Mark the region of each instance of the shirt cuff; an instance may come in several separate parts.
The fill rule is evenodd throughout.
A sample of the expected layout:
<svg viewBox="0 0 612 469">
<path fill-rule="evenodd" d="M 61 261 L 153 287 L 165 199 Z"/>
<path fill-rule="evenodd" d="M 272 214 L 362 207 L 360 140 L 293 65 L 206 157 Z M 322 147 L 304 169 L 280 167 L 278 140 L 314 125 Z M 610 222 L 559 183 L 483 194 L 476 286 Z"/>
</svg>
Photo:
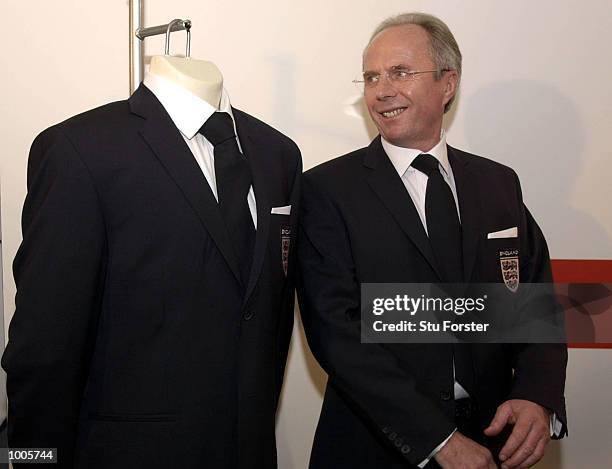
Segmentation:
<svg viewBox="0 0 612 469">
<path fill-rule="evenodd" d="M 556 413 L 552 413 L 550 416 L 550 436 L 553 437 L 559 437 L 563 428 L 563 424 L 561 420 L 558 419 Z"/>
<path fill-rule="evenodd" d="M 440 444 L 429 454 L 425 460 L 418 464 L 418 467 L 422 469 L 426 466 L 431 459 L 433 457 L 440 451 L 453 435 L 457 430 L 457 428 L 455 428 L 451 434 Z"/>
</svg>

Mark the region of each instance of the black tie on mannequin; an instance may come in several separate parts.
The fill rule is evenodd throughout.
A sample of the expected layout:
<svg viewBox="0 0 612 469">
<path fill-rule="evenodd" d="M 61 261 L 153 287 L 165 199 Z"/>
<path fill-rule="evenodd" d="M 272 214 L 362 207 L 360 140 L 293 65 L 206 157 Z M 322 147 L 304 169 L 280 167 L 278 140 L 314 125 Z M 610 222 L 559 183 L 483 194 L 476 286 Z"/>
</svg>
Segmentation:
<svg viewBox="0 0 612 469">
<path fill-rule="evenodd" d="M 234 247 L 240 266 L 243 284 L 247 284 L 252 260 L 254 247 L 255 231 L 247 200 L 248 193 L 252 183 L 252 176 L 248 162 L 238 147 L 232 119 L 228 113 L 222 112 L 215 112 L 204 124 L 199 132 L 214 145 L 214 162 L 216 183 L 219 207 Z"/>
<path fill-rule="evenodd" d="M 463 283 L 463 269 L 462 238 L 461 227 L 453 194 L 450 187 L 444 179 L 439 169 L 439 164 L 436 158 L 428 154 L 419 154 L 410 165 L 428 176 L 425 201 L 425 212 L 429 241 L 442 276 L 442 282 L 458 284 Z M 453 344 L 453 349 L 456 379 L 471 395 L 474 391 L 474 378 L 471 354 L 471 348 L 469 344 Z"/>
</svg>

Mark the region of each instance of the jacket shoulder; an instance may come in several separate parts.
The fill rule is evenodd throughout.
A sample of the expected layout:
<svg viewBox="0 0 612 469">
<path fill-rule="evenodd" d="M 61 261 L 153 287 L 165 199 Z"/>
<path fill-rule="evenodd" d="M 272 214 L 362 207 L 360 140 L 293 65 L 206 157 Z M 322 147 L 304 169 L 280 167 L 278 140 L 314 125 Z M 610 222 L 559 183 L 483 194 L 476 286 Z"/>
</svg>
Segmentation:
<svg viewBox="0 0 612 469">
<path fill-rule="evenodd" d="M 231 108 L 234 115 L 248 126 L 254 136 L 258 139 L 283 145 L 294 147 L 297 151 L 298 147 L 292 139 L 263 121 L 237 108 Z"/>
<path fill-rule="evenodd" d="M 367 146 L 340 156 L 333 158 L 314 167 L 304 173 L 304 179 L 310 182 L 321 184 L 332 184 L 337 185 L 339 181 L 348 182 L 353 179 L 359 172 L 363 165 L 363 159 L 367 150 Z"/>
<path fill-rule="evenodd" d="M 130 111 L 128 101 L 124 100 L 106 104 L 83 112 L 69 118 L 57 125 L 69 132 L 83 130 L 90 130 L 94 127 L 102 130 L 111 127 L 116 127 L 122 124 L 125 119 L 133 115 Z"/>
<path fill-rule="evenodd" d="M 450 152 L 459 160 L 465 163 L 473 170 L 480 173 L 487 173 L 491 175 L 495 174 L 497 175 L 516 178 L 516 172 L 508 166 L 488 158 L 474 154 L 449 146 Z"/>
<path fill-rule="evenodd" d="M 249 114 L 236 108 L 232 108 L 232 112 L 237 121 L 242 123 L 248 128 L 249 134 L 256 141 L 260 142 L 268 148 L 275 151 L 271 151 L 269 155 L 276 155 L 276 161 L 290 173 L 295 173 L 301 175 L 302 169 L 302 162 L 301 153 L 296 143 L 290 138 L 268 124 Z M 240 127 L 237 132 L 240 134 Z"/>
<path fill-rule="evenodd" d="M 73 116 L 63 121 L 53 125 L 39 133 L 33 143 L 43 142 L 49 144 L 63 137 L 67 137 L 71 140 L 78 140 L 79 137 L 84 136 L 90 138 L 121 129 L 126 129 L 127 121 L 134 118 L 140 119 L 130 113 L 128 102 L 125 100 L 110 103 L 88 110 Z"/>
</svg>

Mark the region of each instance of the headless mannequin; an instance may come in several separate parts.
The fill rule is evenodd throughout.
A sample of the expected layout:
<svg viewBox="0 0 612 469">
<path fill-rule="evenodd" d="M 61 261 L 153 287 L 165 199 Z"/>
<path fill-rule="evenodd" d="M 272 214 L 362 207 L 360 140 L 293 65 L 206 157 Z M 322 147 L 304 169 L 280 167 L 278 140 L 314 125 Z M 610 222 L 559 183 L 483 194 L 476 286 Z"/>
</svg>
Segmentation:
<svg viewBox="0 0 612 469">
<path fill-rule="evenodd" d="M 150 64 L 150 73 L 157 75 L 178 85 L 204 100 L 216 109 L 220 108 L 219 107 L 223 86 L 223 77 L 216 65 L 208 61 L 164 55 L 162 56 L 152 56 Z"/>
</svg>

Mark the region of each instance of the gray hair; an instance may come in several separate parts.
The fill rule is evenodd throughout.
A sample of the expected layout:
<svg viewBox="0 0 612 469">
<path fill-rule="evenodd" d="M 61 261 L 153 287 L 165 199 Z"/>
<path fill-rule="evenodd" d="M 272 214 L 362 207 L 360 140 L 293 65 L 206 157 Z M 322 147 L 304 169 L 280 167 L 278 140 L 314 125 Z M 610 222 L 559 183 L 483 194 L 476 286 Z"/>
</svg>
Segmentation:
<svg viewBox="0 0 612 469">
<path fill-rule="evenodd" d="M 363 54 L 364 60 L 368 49 L 375 37 L 380 33 L 388 28 L 397 26 L 414 25 L 422 27 L 427 33 L 429 37 L 430 47 L 429 54 L 438 71 L 435 76 L 438 81 L 442 76 L 443 70 L 455 70 L 458 75 L 458 84 L 460 80 L 462 68 L 462 56 L 458 45 L 452 33 L 446 24 L 441 20 L 433 15 L 417 12 L 401 14 L 387 18 L 377 26 L 365 48 Z M 453 96 L 446 105 L 444 110 L 445 114 L 450 108 L 456 96 Z"/>
</svg>

